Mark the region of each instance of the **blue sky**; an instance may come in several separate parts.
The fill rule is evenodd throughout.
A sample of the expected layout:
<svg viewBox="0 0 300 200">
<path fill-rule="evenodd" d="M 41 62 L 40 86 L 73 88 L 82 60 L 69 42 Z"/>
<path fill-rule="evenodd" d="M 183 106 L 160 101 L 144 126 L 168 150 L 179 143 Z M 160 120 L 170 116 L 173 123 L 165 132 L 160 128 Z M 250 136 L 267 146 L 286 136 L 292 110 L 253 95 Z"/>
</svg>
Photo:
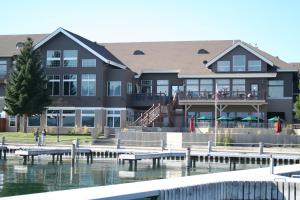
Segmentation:
<svg viewBox="0 0 300 200">
<path fill-rule="evenodd" d="M 103 42 L 157 41 L 192 40 L 208 40 L 239 39 L 253 44 L 257 43 L 258 47 L 288 62 L 300 62 L 300 9 L 300 1 L 294 0 L 190 0 L 69 0 L 0 0 L 1 5 L 0 20 L 1 18 L 0 34 L 48 33 L 59 27 L 63 27 L 94 41 Z"/>
</svg>

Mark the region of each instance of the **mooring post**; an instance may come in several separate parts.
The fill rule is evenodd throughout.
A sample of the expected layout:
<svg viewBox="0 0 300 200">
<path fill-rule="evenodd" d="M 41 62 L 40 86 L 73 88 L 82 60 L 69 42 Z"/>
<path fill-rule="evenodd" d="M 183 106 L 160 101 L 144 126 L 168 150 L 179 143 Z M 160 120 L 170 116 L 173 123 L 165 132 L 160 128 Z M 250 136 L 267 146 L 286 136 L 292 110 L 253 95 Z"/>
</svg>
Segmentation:
<svg viewBox="0 0 300 200">
<path fill-rule="evenodd" d="M 75 140 L 76 144 L 76 148 L 79 148 L 79 144 L 80 144 L 79 138 L 76 138 L 76 142 Z"/>
<path fill-rule="evenodd" d="M 2 159 L 2 149 L 0 149 L 0 159 Z"/>
<path fill-rule="evenodd" d="M 4 160 L 6 160 L 7 149 L 5 149 L 4 152 Z"/>
<path fill-rule="evenodd" d="M 2 146 L 5 145 L 5 136 L 3 136 L 2 139 L 2 144 L 1 142 Z"/>
<path fill-rule="evenodd" d="M 55 154 L 52 154 L 52 163 L 56 162 L 55 161 Z"/>
<path fill-rule="evenodd" d="M 73 142 L 71 149 L 71 155 L 72 161 L 72 165 L 73 167 L 75 163 L 76 151 L 76 146 Z"/>
<path fill-rule="evenodd" d="M 161 151 L 165 151 L 164 150 L 165 143 L 163 139 L 161 141 Z"/>
<path fill-rule="evenodd" d="M 116 148 L 119 149 L 120 147 L 120 141 L 119 137 L 116 141 Z"/>
<path fill-rule="evenodd" d="M 26 165 L 27 161 L 27 156 L 23 156 L 23 164 Z"/>
<path fill-rule="evenodd" d="M 208 153 L 212 152 L 212 143 L 209 139 L 208 144 Z"/>
<path fill-rule="evenodd" d="M 259 142 L 259 153 L 260 155 L 263 154 L 263 150 L 264 144 L 263 142 Z"/>
<path fill-rule="evenodd" d="M 191 150 L 192 149 L 188 148 L 186 150 L 186 167 L 189 168 L 191 167 Z"/>
<path fill-rule="evenodd" d="M 270 155 L 270 174 L 274 174 L 274 159 L 272 155 Z"/>
</svg>

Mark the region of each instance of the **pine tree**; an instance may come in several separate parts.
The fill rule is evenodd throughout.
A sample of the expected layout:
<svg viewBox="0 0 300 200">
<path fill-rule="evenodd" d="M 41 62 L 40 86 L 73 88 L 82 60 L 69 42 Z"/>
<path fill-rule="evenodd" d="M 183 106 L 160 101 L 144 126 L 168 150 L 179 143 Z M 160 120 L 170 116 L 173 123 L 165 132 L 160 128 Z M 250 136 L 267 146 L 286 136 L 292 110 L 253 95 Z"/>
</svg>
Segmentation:
<svg viewBox="0 0 300 200">
<path fill-rule="evenodd" d="M 298 118 L 299 120 L 300 116 L 300 94 L 298 94 L 296 102 L 294 104 L 294 109 L 296 114 L 296 118 Z M 298 87 L 300 90 L 300 81 Z"/>
<path fill-rule="evenodd" d="M 33 40 L 28 37 L 20 51 L 20 55 L 17 58 L 15 67 L 9 77 L 8 82 L 6 89 L 5 104 L 5 111 L 10 115 L 15 115 L 22 116 L 24 120 L 23 119 L 24 132 L 27 132 L 27 117 L 37 114 L 41 114 L 45 109 L 51 102 L 48 91 L 47 86 L 47 81 L 46 77 L 44 73 L 44 69 L 41 64 L 41 57 L 39 51 L 33 49 Z"/>
</svg>

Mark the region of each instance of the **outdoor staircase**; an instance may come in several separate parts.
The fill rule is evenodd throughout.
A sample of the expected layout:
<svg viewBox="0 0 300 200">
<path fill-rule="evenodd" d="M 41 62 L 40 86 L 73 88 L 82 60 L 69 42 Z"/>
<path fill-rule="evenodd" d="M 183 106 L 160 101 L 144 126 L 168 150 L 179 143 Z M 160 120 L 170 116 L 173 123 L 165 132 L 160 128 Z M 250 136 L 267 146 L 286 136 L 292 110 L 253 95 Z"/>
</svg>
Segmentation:
<svg viewBox="0 0 300 200">
<path fill-rule="evenodd" d="M 135 122 L 133 122 L 132 126 L 139 126 L 146 127 L 152 124 L 161 114 L 164 109 L 164 106 L 161 106 L 161 104 L 156 105 L 156 107 L 153 103 L 152 107 L 143 113 L 141 115 Z"/>
</svg>

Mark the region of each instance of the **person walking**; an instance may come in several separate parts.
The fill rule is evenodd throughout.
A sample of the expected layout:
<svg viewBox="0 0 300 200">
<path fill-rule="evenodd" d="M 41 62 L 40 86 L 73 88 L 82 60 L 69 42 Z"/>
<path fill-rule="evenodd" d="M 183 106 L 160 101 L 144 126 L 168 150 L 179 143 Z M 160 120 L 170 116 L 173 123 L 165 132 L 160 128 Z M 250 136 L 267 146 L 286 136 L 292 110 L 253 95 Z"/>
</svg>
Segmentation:
<svg viewBox="0 0 300 200">
<path fill-rule="evenodd" d="M 39 129 L 38 127 L 34 133 L 35 142 L 38 144 L 39 140 Z"/>
<path fill-rule="evenodd" d="M 46 130 L 44 128 L 41 134 L 41 141 L 42 143 L 40 144 L 45 145 L 46 134 Z"/>
</svg>

